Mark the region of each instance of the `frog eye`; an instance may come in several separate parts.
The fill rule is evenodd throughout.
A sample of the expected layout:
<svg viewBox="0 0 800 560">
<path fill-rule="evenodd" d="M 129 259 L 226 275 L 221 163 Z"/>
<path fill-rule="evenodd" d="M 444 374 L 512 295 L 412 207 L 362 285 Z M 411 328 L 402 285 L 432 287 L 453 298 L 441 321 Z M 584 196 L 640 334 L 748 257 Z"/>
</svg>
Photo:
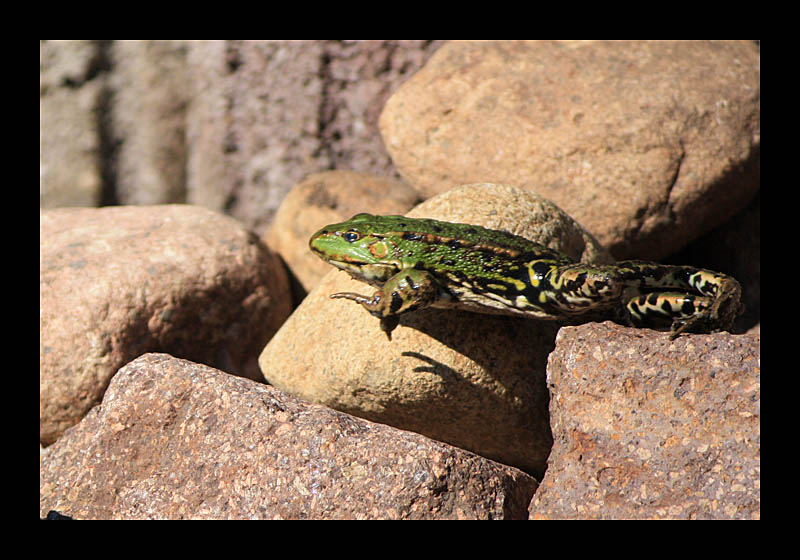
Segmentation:
<svg viewBox="0 0 800 560">
<path fill-rule="evenodd" d="M 361 237 L 359 233 L 355 231 L 348 231 L 344 233 L 343 233 L 342 237 L 347 241 L 351 243 L 356 241 Z"/>
</svg>

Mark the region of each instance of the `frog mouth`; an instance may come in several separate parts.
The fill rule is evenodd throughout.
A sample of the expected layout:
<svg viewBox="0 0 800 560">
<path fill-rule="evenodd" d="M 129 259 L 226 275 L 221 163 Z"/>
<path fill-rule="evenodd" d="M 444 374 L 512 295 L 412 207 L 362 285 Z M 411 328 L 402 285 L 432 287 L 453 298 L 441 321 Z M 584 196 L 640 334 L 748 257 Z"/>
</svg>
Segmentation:
<svg viewBox="0 0 800 560">
<path fill-rule="evenodd" d="M 390 264 L 378 264 L 358 262 L 340 261 L 329 260 L 329 263 L 340 269 L 345 271 L 355 278 L 363 280 L 372 283 L 382 283 L 397 273 L 398 269 L 394 266 Z"/>
</svg>

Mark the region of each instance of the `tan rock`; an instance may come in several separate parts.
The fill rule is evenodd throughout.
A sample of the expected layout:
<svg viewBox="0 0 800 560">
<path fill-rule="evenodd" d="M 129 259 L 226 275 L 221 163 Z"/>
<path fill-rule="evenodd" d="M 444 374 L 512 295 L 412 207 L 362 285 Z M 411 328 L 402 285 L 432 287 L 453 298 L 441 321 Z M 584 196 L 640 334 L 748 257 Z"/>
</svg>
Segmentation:
<svg viewBox="0 0 800 560">
<path fill-rule="evenodd" d="M 454 41 L 445 45 L 387 101 L 379 123 L 385 144 L 401 174 L 428 197 L 457 185 L 482 181 L 512 184 L 538 192 L 575 218 L 618 258 L 659 259 L 724 221 L 745 206 L 759 187 L 760 135 L 760 53 L 753 42 L 591 41 Z"/>
<path fill-rule="evenodd" d="M 354 415 L 427 435 L 532 473 L 542 473 L 551 443 L 547 411 L 548 394 L 544 383 L 545 367 L 558 325 L 550 322 L 434 309 L 405 314 L 389 342 L 375 319 L 354 302 L 328 299 L 331 293 L 346 291 L 369 293 L 374 289 L 349 277 L 345 272 L 333 271 L 312 291 L 263 351 L 259 363 L 268 382 L 298 396 Z M 529 237 L 538 235 L 540 240 L 577 258 L 588 254 L 599 260 L 603 250 L 577 230 L 578 226 L 554 206 L 531 193 L 503 185 L 472 185 L 452 190 L 415 208 L 408 216 L 460 221 L 507 230 Z"/>
<path fill-rule="evenodd" d="M 256 237 L 235 221 L 200 207 L 177 206 L 111 207 L 96 209 L 54 209 L 40 213 L 40 441 L 48 445 L 100 400 L 113 374 L 124 364 L 143 353 L 158 350 L 212 364 L 231 373 L 253 377 L 259 376 L 255 357 L 290 312 L 290 299 L 285 271 L 277 258 Z"/>
</svg>

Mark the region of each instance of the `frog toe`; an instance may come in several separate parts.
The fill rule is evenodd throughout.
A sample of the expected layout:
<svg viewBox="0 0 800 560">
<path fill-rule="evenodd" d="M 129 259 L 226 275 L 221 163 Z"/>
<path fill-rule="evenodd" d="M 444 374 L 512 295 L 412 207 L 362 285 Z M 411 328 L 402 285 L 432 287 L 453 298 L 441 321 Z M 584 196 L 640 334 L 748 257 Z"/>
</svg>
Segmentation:
<svg viewBox="0 0 800 560">
<path fill-rule="evenodd" d="M 387 337 L 391 341 L 392 339 L 392 331 L 398 326 L 399 322 L 399 317 L 396 315 L 389 315 L 381 318 L 380 323 L 380 327 L 382 331 L 386 333 Z"/>
</svg>

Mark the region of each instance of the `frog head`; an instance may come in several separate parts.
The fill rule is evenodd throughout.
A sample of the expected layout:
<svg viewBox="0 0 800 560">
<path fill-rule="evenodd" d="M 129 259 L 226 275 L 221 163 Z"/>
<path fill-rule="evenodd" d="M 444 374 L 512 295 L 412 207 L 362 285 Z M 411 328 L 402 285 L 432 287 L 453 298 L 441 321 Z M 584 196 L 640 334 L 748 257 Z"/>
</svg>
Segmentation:
<svg viewBox="0 0 800 560">
<path fill-rule="evenodd" d="M 393 251 L 392 241 L 384 235 L 378 217 L 361 212 L 346 222 L 328 225 L 316 232 L 309 241 L 309 248 L 322 259 L 339 268 L 346 271 L 358 279 L 372 283 L 382 283 L 398 272 L 399 266 L 390 257 Z"/>
</svg>

